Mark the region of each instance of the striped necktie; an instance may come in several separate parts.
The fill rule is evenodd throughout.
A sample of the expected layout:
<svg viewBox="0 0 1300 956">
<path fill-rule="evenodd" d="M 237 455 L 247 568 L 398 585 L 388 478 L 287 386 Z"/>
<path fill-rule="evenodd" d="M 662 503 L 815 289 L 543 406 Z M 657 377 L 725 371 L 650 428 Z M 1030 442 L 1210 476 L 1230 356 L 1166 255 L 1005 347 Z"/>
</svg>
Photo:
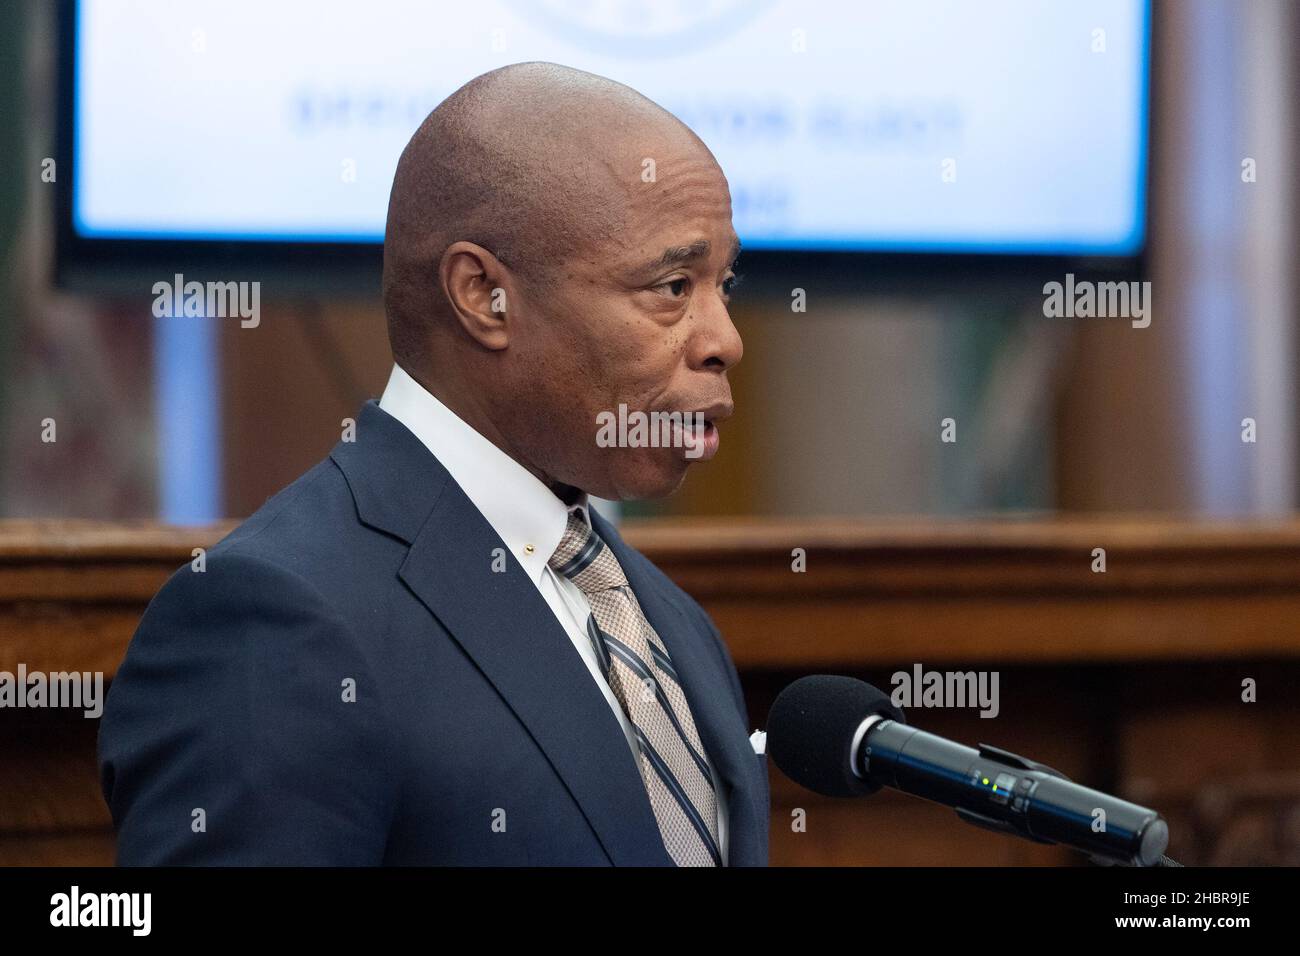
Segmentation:
<svg viewBox="0 0 1300 956">
<path fill-rule="evenodd" d="M 576 584 L 593 609 L 586 626 L 605 667 L 607 681 L 631 723 L 639 750 L 639 770 L 667 851 L 678 866 L 721 866 L 715 787 L 691 713 L 664 644 L 643 613 L 616 557 L 588 524 L 579 510 L 570 512 L 564 536 L 548 564 Z"/>
</svg>

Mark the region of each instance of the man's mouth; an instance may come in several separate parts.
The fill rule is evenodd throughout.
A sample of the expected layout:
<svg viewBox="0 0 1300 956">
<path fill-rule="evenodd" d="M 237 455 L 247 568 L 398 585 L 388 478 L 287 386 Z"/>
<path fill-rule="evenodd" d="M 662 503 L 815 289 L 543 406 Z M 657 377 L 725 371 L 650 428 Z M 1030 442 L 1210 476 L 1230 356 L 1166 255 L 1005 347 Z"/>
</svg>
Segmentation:
<svg viewBox="0 0 1300 956">
<path fill-rule="evenodd" d="M 714 422 L 710 420 L 706 420 L 701 433 L 697 438 L 695 445 L 686 449 L 686 457 L 692 460 L 709 460 L 715 456 L 720 445 L 720 433 Z"/>
<path fill-rule="evenodd" d="M 692 415 L 702 417 L 704 421 L 715 424 L 728 418 L 732 415 L 734 408 L 732 401 L 714 403 L 709 406 L 697 409 L 691 412 Z"/>
<path fill-rule="evenodd" d="M 680 449 L 681 455 L 688 460 L 707 460 L 715 455 L 720 444 L 719 423 L 732 415 L 733 407 L 730 401 L 687 410 L 682 409 L 646 411 L 628 409 L 627 404 L 619 404 L 617 413 L 605 410 L 596 415 L 596 442 L 601 447 L 644 447 Z"/>
<path fill-rule="evenodd" d="M 704 408 L 686 412 L 683 416 L 684 426 L 681 430 L 681 445 L 684 457 L 692 461 L 706 461 L 714 457 L 720 445 L 720 434 L 717 423 L 731 416 L 733 409 L 732 403 L 728 402 L 715 404 Z"/>
</svg>

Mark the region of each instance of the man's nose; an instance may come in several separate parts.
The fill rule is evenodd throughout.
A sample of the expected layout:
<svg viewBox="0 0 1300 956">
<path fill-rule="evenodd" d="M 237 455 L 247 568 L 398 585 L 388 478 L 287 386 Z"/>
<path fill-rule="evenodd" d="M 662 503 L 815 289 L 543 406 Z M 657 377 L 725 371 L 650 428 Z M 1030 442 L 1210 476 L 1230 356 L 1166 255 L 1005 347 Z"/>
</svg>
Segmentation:
<svg viewBox="0 0 1300 956">
<path fill-rule="evenodd" d="M 719 297 L 715 297 L 702 307 L 698 315 L 698 326 L 694 333 L 691 348 L 691 367 L 698 369 L 713 369 L 724 371 L 738 363 L 743 355 L 743 343 L 740 335 L 730 317 L 726 303 Z"/>
</svg>

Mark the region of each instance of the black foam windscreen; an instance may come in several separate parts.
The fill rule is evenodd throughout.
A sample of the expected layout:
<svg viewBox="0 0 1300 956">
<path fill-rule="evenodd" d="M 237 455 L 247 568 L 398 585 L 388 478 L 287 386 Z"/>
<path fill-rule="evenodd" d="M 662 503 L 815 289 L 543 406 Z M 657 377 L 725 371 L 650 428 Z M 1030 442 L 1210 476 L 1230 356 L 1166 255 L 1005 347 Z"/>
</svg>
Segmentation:
<svg viewBox="0 0 1300 956">
<path fill-rule="evenodd" d="M 779 769 L 798 784 L 819 794 L 836 797 L 866 796 L 877 791 L 880 786 L 857 776 L 852 769 L 852 745 L 854 734 L 865 719 L 876 713 L 905 724 L 903 712 L 880 690 L 860 680 L 837 675 L 814 675 L 801 678 L 782 690 L 773 704 L 767 720 L 767 753 Z"/>
</svg>

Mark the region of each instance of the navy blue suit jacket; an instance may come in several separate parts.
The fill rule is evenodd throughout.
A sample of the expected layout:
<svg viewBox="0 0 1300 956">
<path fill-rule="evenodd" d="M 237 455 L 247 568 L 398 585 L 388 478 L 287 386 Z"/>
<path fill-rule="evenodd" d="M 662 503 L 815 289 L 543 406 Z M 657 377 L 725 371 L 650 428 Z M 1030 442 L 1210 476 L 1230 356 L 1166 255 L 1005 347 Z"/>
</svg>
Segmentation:
<svg viewBox="0 0 1300 956">
<path fill-rule="evenodd" d="M 206 569 L 177 571 L 150 604 L 110 688 L 99 732 L 100 781 L 116 828 L 120 865 L 671 865 L 637 768 L 616 718 L 550 607 L 507 551 L 504 573 L 491 568 L 501 540 L 440 463 L 404 426 L 369 401 L 359 416 L 356 436 L 267 503 L 206 555 Z M 644 611 L 668 648 L 729 807 L 729 864 L 767 865 L 770 793 L 765 759 L 752 751 L 740 683 L 728 650 L 705 612 L 593 512 L 593 525 L 616 554 Z"/>
</svg>

